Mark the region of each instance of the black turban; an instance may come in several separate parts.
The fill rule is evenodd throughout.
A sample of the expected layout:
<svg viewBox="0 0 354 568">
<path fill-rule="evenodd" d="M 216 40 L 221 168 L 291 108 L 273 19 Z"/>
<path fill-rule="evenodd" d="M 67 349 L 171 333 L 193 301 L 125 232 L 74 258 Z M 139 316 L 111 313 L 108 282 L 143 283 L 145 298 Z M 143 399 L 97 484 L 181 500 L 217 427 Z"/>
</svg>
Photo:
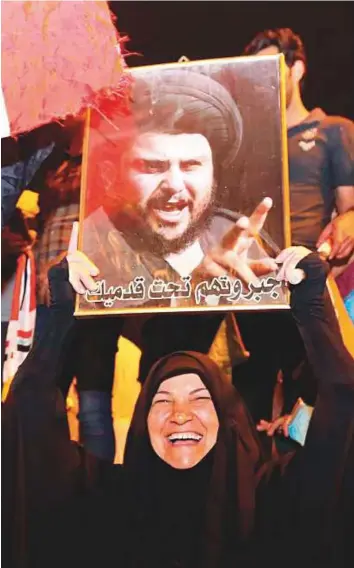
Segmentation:
<svg viewBox="0 0 354 568">
<path fill-rule="evenodd" d="M 183 133 L 200 133 L 208 139 L 213 152 L 214 161 L 218 166 L 227 167 L 233 162 L 239 150 L 242 139 L 242 119 L 237 106 L 231 95 L 222 84 L 207 75 L 188 69 L 171 68 L 152 71 L 139 70 L 134 76 L 132 91 L 132 108 L 134 118 L 139 130 L 147 131 L 152 129 Z"/>
</svg>

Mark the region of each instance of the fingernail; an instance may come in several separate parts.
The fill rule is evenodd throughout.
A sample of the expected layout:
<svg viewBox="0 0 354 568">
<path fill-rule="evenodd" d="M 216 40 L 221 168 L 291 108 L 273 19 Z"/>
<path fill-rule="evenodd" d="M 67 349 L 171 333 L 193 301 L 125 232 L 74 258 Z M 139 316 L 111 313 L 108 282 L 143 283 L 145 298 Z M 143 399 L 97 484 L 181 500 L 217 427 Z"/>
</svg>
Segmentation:
<svg viewBox="0 0 354 568">
<path fill-rule="evenodd" d="M 271 208 L 273 204 L 273 200 L 269 197 L 265 197 L 267 198 L 264 198 L 263 202 L 265 206 L 270 208 L 270 206 Z"/>
<path fill-rule="evenodd" d="M 246 229 L 249 225 L 249 219 L 246 217 L 241 217 L 237 222 L 237 226 L 241 228 Z"/>
</svg>

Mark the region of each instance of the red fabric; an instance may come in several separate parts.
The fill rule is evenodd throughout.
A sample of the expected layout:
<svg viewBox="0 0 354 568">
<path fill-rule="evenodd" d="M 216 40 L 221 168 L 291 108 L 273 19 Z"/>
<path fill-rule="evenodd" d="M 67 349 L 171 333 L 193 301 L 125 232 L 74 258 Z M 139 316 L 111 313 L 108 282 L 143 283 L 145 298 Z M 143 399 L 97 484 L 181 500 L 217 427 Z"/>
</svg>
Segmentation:
<svg viewBox="0 0 354 568">
<path fill-rule="evenodd" d="M 18 337 L 22 338 L 27 339 L 31 338 L 32 334 L 32 330 L 24 331 L 22 330 L 18 330 Z"/>
<path fill-rule="evenodd" d="M 107 2 L 86 0 L 82 1 L 2 1 L 2 85 L 12 136 L 31 130 L 41 125 L 66 116 L 76 114 L 95 99 L 98 92 L 106 88 L 110 94 L 118 88 L 124 63 L 120 50 L 118 34 L 112 20 Z"/>
</svg>

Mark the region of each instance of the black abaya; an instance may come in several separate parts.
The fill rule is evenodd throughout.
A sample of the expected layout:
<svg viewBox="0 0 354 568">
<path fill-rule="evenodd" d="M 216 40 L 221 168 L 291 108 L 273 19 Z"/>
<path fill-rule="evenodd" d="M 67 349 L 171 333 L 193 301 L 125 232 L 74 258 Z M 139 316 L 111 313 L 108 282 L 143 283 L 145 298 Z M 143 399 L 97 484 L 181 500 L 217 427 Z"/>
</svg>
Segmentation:
<svg viewBox="0 0 354 568">
<path fill-rule="evenodd" d="M 204 368 L 200 373 L 210 391 L 219 417 L 220 433 L 216 446 L 205 462 L 203 478 L 209 489 L 200 491 L 197 517 L 190 519 L 198 536 L 191 554 L 202 568 L 249 567 L 271 560 L 274 567 L 278 553 L 279 564 L 341 568 L 352 564 L 343 559 L 343 553 L 352 553 L 354 508 L 354 361 L 345 348 L 326 293 L 324 265 L 316 255 L 310 255 L 299 264 L 308 277 L 292 291 L 292 310 L 318 380 L 318 395 L 305 446 L 286 464 L 264 463 L 255 429 L 240 398 L 227 382 L 215 379 L 219 372 L 206 356 L 193 354 L 192 358 Z M 71 341 L 72 325 L 72 307 L 67 280 L 67 265 L 57 266 L 51 276 L 55 291 L 49 327 L 35 345 L 17 374 L 3 409 L 3 518 L 7 529 L 3 537 L 3 554 L 9 551 L 10 561 L 4 564 L 10 568 L 39 568 L 34 549 L 40 542 L 45 552 L 47 536 L 56 529 L 44 521 L 52 513 L 64 514 L 70 504 L 76 504 L 79 456 L 69 439 L 64 405 L 57 393 L 57 376 L 64 361 L 67 343 Z M 115 517 L 106 520 L 122 539 L 114 544 L 120 555 L 116 563 L 123 568 L 136 567 L 138 558 L 154 557 L 160 542 L 158 531 L 159 515 L 152 511 L 148 496 L 150 474 L 153 470 L 159 477 L 162 470 L 152 468 L 146 429 L 146 418 L 152 391 L 163 377 L 152 374 L 145 384 L 137 404 L 127 444 L 126 465 L 127 489 L 116 504 Z M 170 560 L 172 566 L 188 567 L 190 555 L 174 547 Z M 48 552 L 46 565 L 57 566 L 58 551 Z M 166 361 L 154 368 L 153 374 L 163 370 Z M 128 548 L 129 558 L 123 561 L 123 547 Z M 59 551 L 67 546 L 61 540 L 57 545 Z M 100 516 L 96 522 L 101 526 L 106 518 Z M 212 365 L 212 379 L 205 369 Z M 66 566 L 73 555 L 72 550 L 67 556 Z M 155 499 L 160 485 L 154 484 Z M 128 499 L 126 512 L 123 497 Z M 165 565 L 152 568 L 170 568 Z M 78 565 L 87 566 L 82 560 Z"/>
</svg>

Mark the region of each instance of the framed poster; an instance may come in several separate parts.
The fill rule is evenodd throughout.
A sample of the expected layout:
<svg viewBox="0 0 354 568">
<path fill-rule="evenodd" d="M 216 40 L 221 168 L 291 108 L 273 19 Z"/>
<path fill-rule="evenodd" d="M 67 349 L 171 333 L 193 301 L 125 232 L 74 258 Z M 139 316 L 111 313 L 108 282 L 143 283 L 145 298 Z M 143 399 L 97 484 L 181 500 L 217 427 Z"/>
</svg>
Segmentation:
<svg viewBox="0 0 354 568">
<path fill-rule="evenodd" d="M 129 98 L 104 108 L 88 110 L 84 147 L 80 221 L 79 247 L 99 269 L 96 291 L 77 297 L 76 316 L 122 313 L 142 313 L 172 311 L 288 308 L 288 291 L 275 277 L 275 256 L 290 243 L 288 178 L 285 116 L 283 55 L 273 55 L 178 63 L 135 68 L 126 72 L 130 85 Z M 267 199 L 271 198 L 273 205 L 267 214 Z"/>
</svg>

